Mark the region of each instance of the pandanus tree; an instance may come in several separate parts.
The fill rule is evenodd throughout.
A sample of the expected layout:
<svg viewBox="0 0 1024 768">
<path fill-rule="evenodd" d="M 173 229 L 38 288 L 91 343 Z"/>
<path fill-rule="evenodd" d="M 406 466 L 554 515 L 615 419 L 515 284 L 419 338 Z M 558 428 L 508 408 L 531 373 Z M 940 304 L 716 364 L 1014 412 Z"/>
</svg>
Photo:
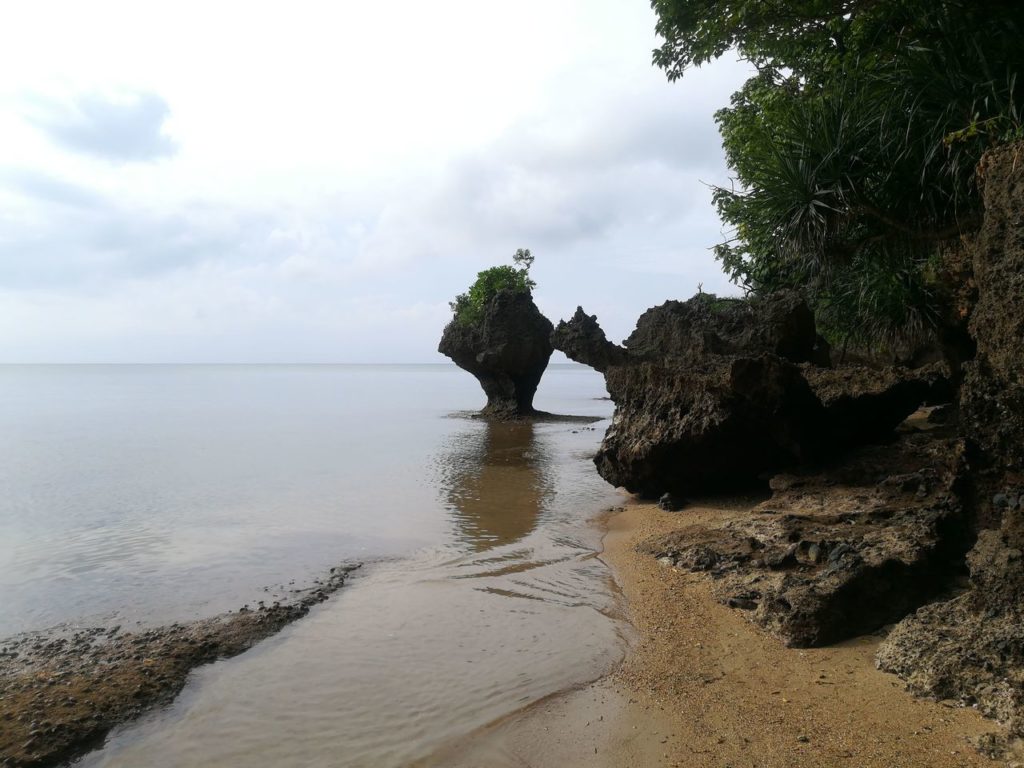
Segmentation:
<svg viewBox="0 0 1024 768">
<path fill-rule="evenodd" d="M 945 248 L 978 226 L 981 205 L 976 168 L 981 155 L 992 146 L 1022 136 L 1024 2 L 994 0 L 652 0 L 662 43 L 653 59 L 673 81 L 689 68 L 736 50 L 756 72 L 716 116 L 735 184 L 714 190 L 714 203 L 731 233 L 714 251 L 729 276 L 749 291 L 769 291 L 783 286 L 806 289 L 822 328 L 834 341 L 889 345 L 937 331 L 955 319 L 950 278 L 941 258 Z"/>
</svg>

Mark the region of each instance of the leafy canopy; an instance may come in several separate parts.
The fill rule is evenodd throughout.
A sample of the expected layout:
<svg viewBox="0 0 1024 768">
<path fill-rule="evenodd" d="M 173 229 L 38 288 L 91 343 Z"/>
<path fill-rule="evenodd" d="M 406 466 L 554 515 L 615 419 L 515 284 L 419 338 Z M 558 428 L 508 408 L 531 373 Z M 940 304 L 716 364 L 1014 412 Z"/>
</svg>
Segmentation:
<svg viewBox="0 0 1024 768">
<path fill-rule="evenodd" d="M 940 326 L 948 319 L 937 249 L 977 226 L 981 207 L 975 169 L 982 153 L 993 145 L 1022 135 L 1024 1 L 1011 0 L 652 0 L 663 42 L 653 57 L 670 79 L 735 47 L 758 71 L 717 115 L 728 162 L 739 184 L 715 191 L 714 202 L 733 235 L 715 250 L 731 279 L 753 292 L 787 286 L 805 288 L 828 336 L 876 343 L 894 341 Z"/>
<path fill-rule="evenodd" d="M 503 289 L 519 293 L 530 293 L 536 284 L 528 275 L 534 259 L 529 249 L 518 249 L 513 256 L 513 265 L 501 265 L 492 267 L 478 273 L 476 280 L 465 293 L 460 294 L 450 304 L 456 323 L 467 326 L 476 325 L 482 321 L 485 308 L 492 298 Z"/>
</svg>

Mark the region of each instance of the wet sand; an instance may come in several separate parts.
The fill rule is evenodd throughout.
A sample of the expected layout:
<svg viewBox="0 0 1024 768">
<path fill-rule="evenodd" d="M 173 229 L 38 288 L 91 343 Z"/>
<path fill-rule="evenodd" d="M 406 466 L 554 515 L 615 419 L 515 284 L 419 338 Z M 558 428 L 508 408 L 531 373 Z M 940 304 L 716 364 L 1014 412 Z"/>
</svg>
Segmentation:
<svg viewBox="0 0 1024 768">
<path fill-rule="evenodd" d="M 152 707 L 170 702 L 183 688 L 190 672 L 198 666 L 240 654 L 304 615 L 340 588 L 357 565 L 333 567 L 329 575 L 305 589 L 291 590 L 269 606 L 263 603 L 211 618 L 129 632 L 117 627 L 67 629 L 32 633 L 3 641 L 0 657 L 0 767 L 54 766 L 96 746 L 113 727 L 133 719 Z"/>
<path fill-rule="evenodd" d="M 652 505 L 634 504 L 609 517 L 602 558 L 613 569 L 637 633 L 625 661 L 613 675 L 585 687 L 547 699 L 436 753 L 422 766 L 563 768 L 575 766 L 659 766 L 757 768 L 852 766 L 860 768 L 937 768 L 994 765 L 975 751 L 970 740 L 995 729 L 974 711 L 913 698 L 898 679 L 875 669 L 874 657 L 881 635 L 868 636 L 827 648 L 795 650 L 758 630 L 739 613 L 716 602 L 705 577 L 668 568 L 635 550 L 640 542 L 690 524 L 720 524 L 742 516 L 749 504 L 740 503 L 688 508 L 680 513 L 663 512 Z"/>
</svg>

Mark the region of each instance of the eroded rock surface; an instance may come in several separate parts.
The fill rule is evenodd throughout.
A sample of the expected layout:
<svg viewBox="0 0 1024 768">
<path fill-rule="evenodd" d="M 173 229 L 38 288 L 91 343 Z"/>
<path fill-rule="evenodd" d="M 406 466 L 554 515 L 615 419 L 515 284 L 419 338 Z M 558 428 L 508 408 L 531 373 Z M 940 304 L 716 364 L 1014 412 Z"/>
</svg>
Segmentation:
<svg viewBox="0 0 1024 768">
<path fill-rule="evenodd" d="M 923 402 L 937 397 L 945 374 L 938 365 L 918 372 L 895 368 L 879 371 L 864 367 L 824 368 L 814 363 L 827 361 L 827 347 L 817 334 L 812 313 L 796 292 L 783 292 L 755 301 L 716 298 L 702 293 L 685 302 L 669 301 L 642 314 L 633 333 L 621 347 L 609 342 L 595 319 L 579 308 L 571 321 L 559 323 L 552 336 L 553 345 L 572 359 L 602 371 L 616 411 L 594 463 L 609 483 L 654 499 L 667 492 L 681 495 L 756 481 L 775 471 L 819 459 L 847 446 L 886 435 Z"/>
<path fill-rule="evenodd" d="M 978 442 L 997 469 L 1020 472 L 1024 465 L 1024 142 L 1001 148 L 986 155 L 978 171 L 982 180 L 985 211 L 981 230 L 970 250 L 973 254 L 973 277 L 978 297 L 969 321 L 969 330 L 977 345 L 976 358 L 965 365 L 965 376 L 961 391 L 961 411 L 965 432 Z"/>
<path fill-rule="evenodd" d="M 596 316 L 587 316 L 582 307 L 578 307 L 570 322 L 561 321 L 554 330 L 551 339 L 553 346 L 562 351 L 572 359 L 603 373 L 611 366 L 625 363 L 628 359 L 625 350 L 609 341 L 597 321 Z"/>
<path fill-rule="evenodd" d="M 985 210 L 981 232 L 965 246 L 965 252 L 973 255 L 973 281 L 977 294 L 968 326 L 977 348 L 975 359 L 967 364 L 960 394 L 960 430 L 981 450 L 971 493 L 978 533 L 976 544 L 966 558 L 971 576 L 965 592 L 952 599 L 923 607 L 897 625 L 878 652 L 879 668 L 899 674 L 915 693 L 974 706 L 1007 727 L 1006 739 L 991 739 L 984 750 L 995 755 L 1014 740 L 1024 739 L 1024 315 L 1019 308 L 1024 297 L 1024 142 L 998 149 L 985 156 L 978 171 L 983 184 Z"/>
<path fill-rule="evenodd" d="M 483 318 L 479 324 L 463 325 L 454 319 L 445 329 L 438 350 L 477 378 L 488 399 L 484 414 L 495 418 L 516 419 L 534 414 L 533 399 L 552 352 L 550 339 L 553 328 L 551 322 L 540 313 L 529 293 L 505 290 L 495 295 L 485 309 Z"/>
<path fill-rule="evenodd" d="M 964 444 L 956 438 L 909 433 L 893 444 L 860 449 L 841 465 L 815 474 L 779 475 L 772 479 L 773 497 L 753 509 L 750 517 L 715 528 L 691 526 L 643 544 L 643 549 L 664 562 L 687 570 L 708 572 L 715 578 L 716 592 L 724 603 L 747 611 L 751 619 L 794 647 L 822 646 L 869 632 L 899 619 L 948 586 L 970 541 L 967 516 L 954 491 L 964 467 Z"/>
<path fill-rule="evenodd" d="M 893 366 L 880 369 L 853 365 L 824 368 L 804 366 L 802 372 L 815 394 L 823 404 L 827 413 L 827 427 L 831 444 L 836 447 L 855 445 L 882 440 L 921 405 L 937 405 L 951 402 L 954 397 L 948 366 L 940 361 L 914 370 Z"/>
<path fill-rule="evenodd" d="M 1002 529 L 981 531 L 967 559 L 971 575 L 971 588 L 954 599 L 925 606 L 899 623 L 880 648 L 877 659 L 880 669 L 901 675 L 914 693 L 977 707 L 982 713 L 1006 726 L 1010 737 L 1024 738 L 1024 518 L 1024 513 L 1018 509 L 1005 515 Z"/>
<path fill-rule="evenodd" d="M 820 423 L 824 410 L 795 365 L 772 355 L 698 362 L 684 368 L 649 362 L 611 367 L 605 374 L 608 391 L 616 404 L 616 412 L 594 460 L 600 475 L 610 483 L 652 499 L 667 492 L 683 496 L 706 489 L 750 482 L 763 473 L 810 459 L 821 447 Z"/>
</svg>

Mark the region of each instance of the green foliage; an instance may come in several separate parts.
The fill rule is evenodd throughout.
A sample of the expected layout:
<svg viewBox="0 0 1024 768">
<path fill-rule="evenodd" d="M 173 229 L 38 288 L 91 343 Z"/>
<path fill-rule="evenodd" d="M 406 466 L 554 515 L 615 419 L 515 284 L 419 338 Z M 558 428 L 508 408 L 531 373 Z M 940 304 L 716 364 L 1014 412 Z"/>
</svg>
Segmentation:
<svg viewBox="0 0 1024 768">
<path fill-rule="evenodd" d="M 693 296 L 691 301 L 697 301 L 710 312 L 714 314 L 722 313 L 735 308 L 744 306 L 748 303 L 746 299 L 733 297 L 720 297 L 712 293 L 704 293 L 702 284 L 698 284 L 698 293 Z"/>
<path fill-rule="evenodd" d="M 1024 2 L 959 0 L 652 0 L 664 42 L 653 57 L 673 80 L 688 67 L 715 58 L 733 46 L 759 70 L 732 98 L 731 106 L 717 114 L 727 158 L 739 184 L 737 188 L 715 190 L 714 201 L 723 220 L 734 228 L 731 239 L 716 248 L 716 254 L 733 280 L 753 292 L 788 286 L 806 288 L 827 336 L 873 343 L 895 341 L 940 324 L 946 313 L 930 262 L 939 245 L 977 227 L 981 204 L 974 171 L 982 153 L 995 144 L 1021 136 L 1024 63 Z"/>
<path fill-rule="evenodd" d="M 529 249 L 518 249 L 513 257 L 513 265 L 494 266 L 478 273 L 476 280 L 465 293 L 460 294 L 450 304 L 456 323 L 467 326 L 477 325 L 482 319 L 485 307 L 496 294 L 503 290 L 510 290 L 520 293 L 530 293 L 536 284 L 528 275 L 534 259 Z"/>
</svg>

